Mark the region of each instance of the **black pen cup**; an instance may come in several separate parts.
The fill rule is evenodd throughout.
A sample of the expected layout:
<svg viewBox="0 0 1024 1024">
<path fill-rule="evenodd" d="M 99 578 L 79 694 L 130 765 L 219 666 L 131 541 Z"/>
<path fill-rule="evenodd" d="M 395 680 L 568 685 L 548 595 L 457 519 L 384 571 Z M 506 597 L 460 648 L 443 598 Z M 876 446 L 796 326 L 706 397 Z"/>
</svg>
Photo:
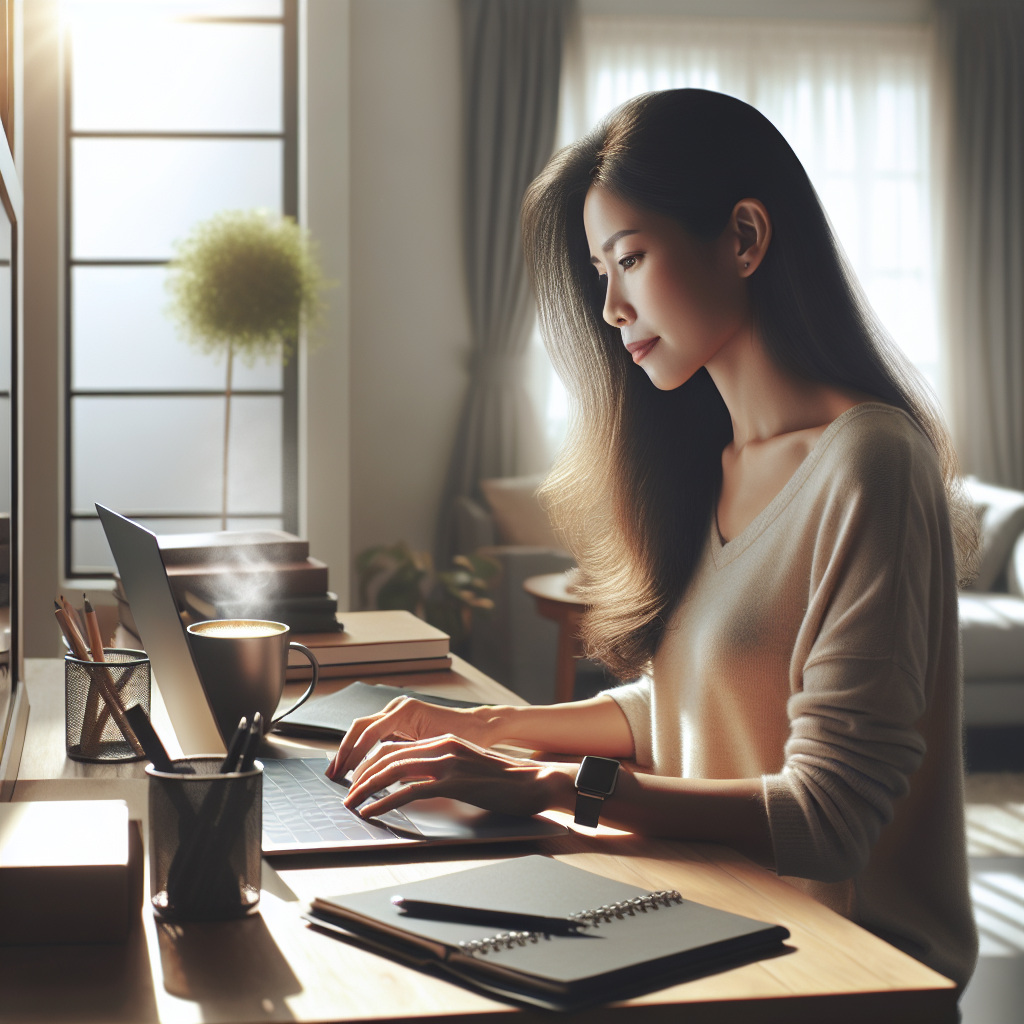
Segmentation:
<svg viewBox="0 0 1024 1024">
<path fill-rule="evenodd" d="M 112 689 L 124 710 L 139 704 L 149 716 L 151 708 L 151 684 L 150 661 L 144 652 L 128 649 L 110 649 L 104 648 L 105 662 L 84 661 L 67 654 L 65 659 L 66 752 L 69 758 L 78 761 L 104 763 L 142 760 L 125 737 L 105 697 Z"/>
<path fill-rule="evenodd" d="M 221 757 L 195 756 L 175 761 L 176 774 L 159 772 L 150 764 L 145 768 L 149 779 L 149 826 L 151 901 L 155 914 L 168 921 L 201 921 L 241 918 L 256 911 L 260 900 L 262 820 L 262 765 L 258 760 L 251 771 L 220 774 Z"/>
</svg>

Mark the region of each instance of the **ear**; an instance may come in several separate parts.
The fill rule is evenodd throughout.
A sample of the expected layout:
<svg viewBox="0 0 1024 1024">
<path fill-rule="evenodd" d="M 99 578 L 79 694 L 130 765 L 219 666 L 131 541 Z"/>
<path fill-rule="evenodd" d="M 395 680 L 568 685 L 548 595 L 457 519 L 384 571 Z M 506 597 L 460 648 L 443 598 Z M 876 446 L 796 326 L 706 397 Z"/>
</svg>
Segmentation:
<svg viewBox="0 0 1024 1024">
<path fill-rule="evenodd" d="M 730 225 L 734 241 L 734 256 L 738 275 L 742 278 L 748 278 L 754 273 L 763 260 L 772 236 L 772 228 L 771 219 L 763 203 L 756 199 L 742 199 L 734 208 L 731 218 Z"/>
</svg>

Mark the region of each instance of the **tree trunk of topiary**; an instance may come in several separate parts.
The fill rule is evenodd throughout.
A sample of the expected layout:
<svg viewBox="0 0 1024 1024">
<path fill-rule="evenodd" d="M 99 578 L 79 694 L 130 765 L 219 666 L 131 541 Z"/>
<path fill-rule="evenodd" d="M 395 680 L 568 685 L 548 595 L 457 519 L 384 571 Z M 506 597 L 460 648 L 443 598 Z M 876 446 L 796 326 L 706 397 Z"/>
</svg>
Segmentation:
<svg viewBox="0 0 1024 1024">
<path fill-rule="evenodd" d="M 229 450 L 232 386 L 233 358 L 233 344 L 229 343 L 227 353 L 226 390 L 223 462 L 222 499 L 221 529 L 227 531 Z"/>
</svg>

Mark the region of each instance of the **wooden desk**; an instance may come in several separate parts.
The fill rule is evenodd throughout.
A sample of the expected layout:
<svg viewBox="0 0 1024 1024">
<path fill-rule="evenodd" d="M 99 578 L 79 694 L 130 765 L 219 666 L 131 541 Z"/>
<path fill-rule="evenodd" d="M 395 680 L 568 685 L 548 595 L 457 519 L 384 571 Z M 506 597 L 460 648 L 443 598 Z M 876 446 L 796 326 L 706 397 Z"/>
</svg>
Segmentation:
<svg viewBox="0 0 1024 1024">
<path fill-rule="evenodd" d="M 557 1019 L 540 1012 L 520 1011 L 308 930 L 298 916 L 313 895 L 351 892 L 419 879 L 525 852 L 541 852 L 577 866 L 652 889 L 678 889 L 686 898 L 784 925 L 793 933 L 785 955 L 685 983 L 630 1001 L 557 1020 L 595 1022 L 816 1021 L 956 1021 L 954 984 L 800 893 L 768 871 L 721 846 L 642 838 L 602 828 L 597 835 L 581 832 L 527 846 L 443 848 L 383 853 L 279 858 L 265 868 L 260 915 L 238 922 L 158 927 L 147 907 L 130 942 L 124 946 L 0 948 L 0 1021 L 45 1023 L 58 1021 L 119 1022 L 385 1021 L 440 1020 L 478 1024 L 515 1011 L 521 1021 Z M 28 690 L 32 706 L 26 754 L 14 799 L 125 798 L 136 817 L 146 820 L 146 784 L 140 765 L 94 768 L 63 759 L 62 664 L 29 661 Z M 495 701 L 520 700 L 457 658 L 452 671 L 377 680 L 438 693 Z M 167 728 L 162 705 L 153 700 L 158 727 Z"/>
</svg>

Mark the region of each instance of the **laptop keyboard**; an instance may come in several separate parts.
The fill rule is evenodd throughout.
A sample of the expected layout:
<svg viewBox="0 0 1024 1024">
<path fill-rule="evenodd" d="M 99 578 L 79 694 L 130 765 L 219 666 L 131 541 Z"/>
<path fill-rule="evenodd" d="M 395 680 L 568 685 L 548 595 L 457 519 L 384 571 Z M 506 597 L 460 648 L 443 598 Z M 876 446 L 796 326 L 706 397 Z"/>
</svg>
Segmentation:
<svg viewBox="0 0 1024 1024">
<path fill-rule="evenodd" d="M 364 820 L 343 804 L 349 784 L 332 782 L 323 774 L 328 762 L 324 759 L 286 759 L 260 758 L 264 766 L 263 781 L 263 831 L 265 839 L 275 845 L 335 843 L 348 841 L 393 840 L 397 834 L 386 827 Z M 376 819 L 407 834 L 420 835 L 419 830 L 400 810 L 392 810 Z"/>
</svg>

